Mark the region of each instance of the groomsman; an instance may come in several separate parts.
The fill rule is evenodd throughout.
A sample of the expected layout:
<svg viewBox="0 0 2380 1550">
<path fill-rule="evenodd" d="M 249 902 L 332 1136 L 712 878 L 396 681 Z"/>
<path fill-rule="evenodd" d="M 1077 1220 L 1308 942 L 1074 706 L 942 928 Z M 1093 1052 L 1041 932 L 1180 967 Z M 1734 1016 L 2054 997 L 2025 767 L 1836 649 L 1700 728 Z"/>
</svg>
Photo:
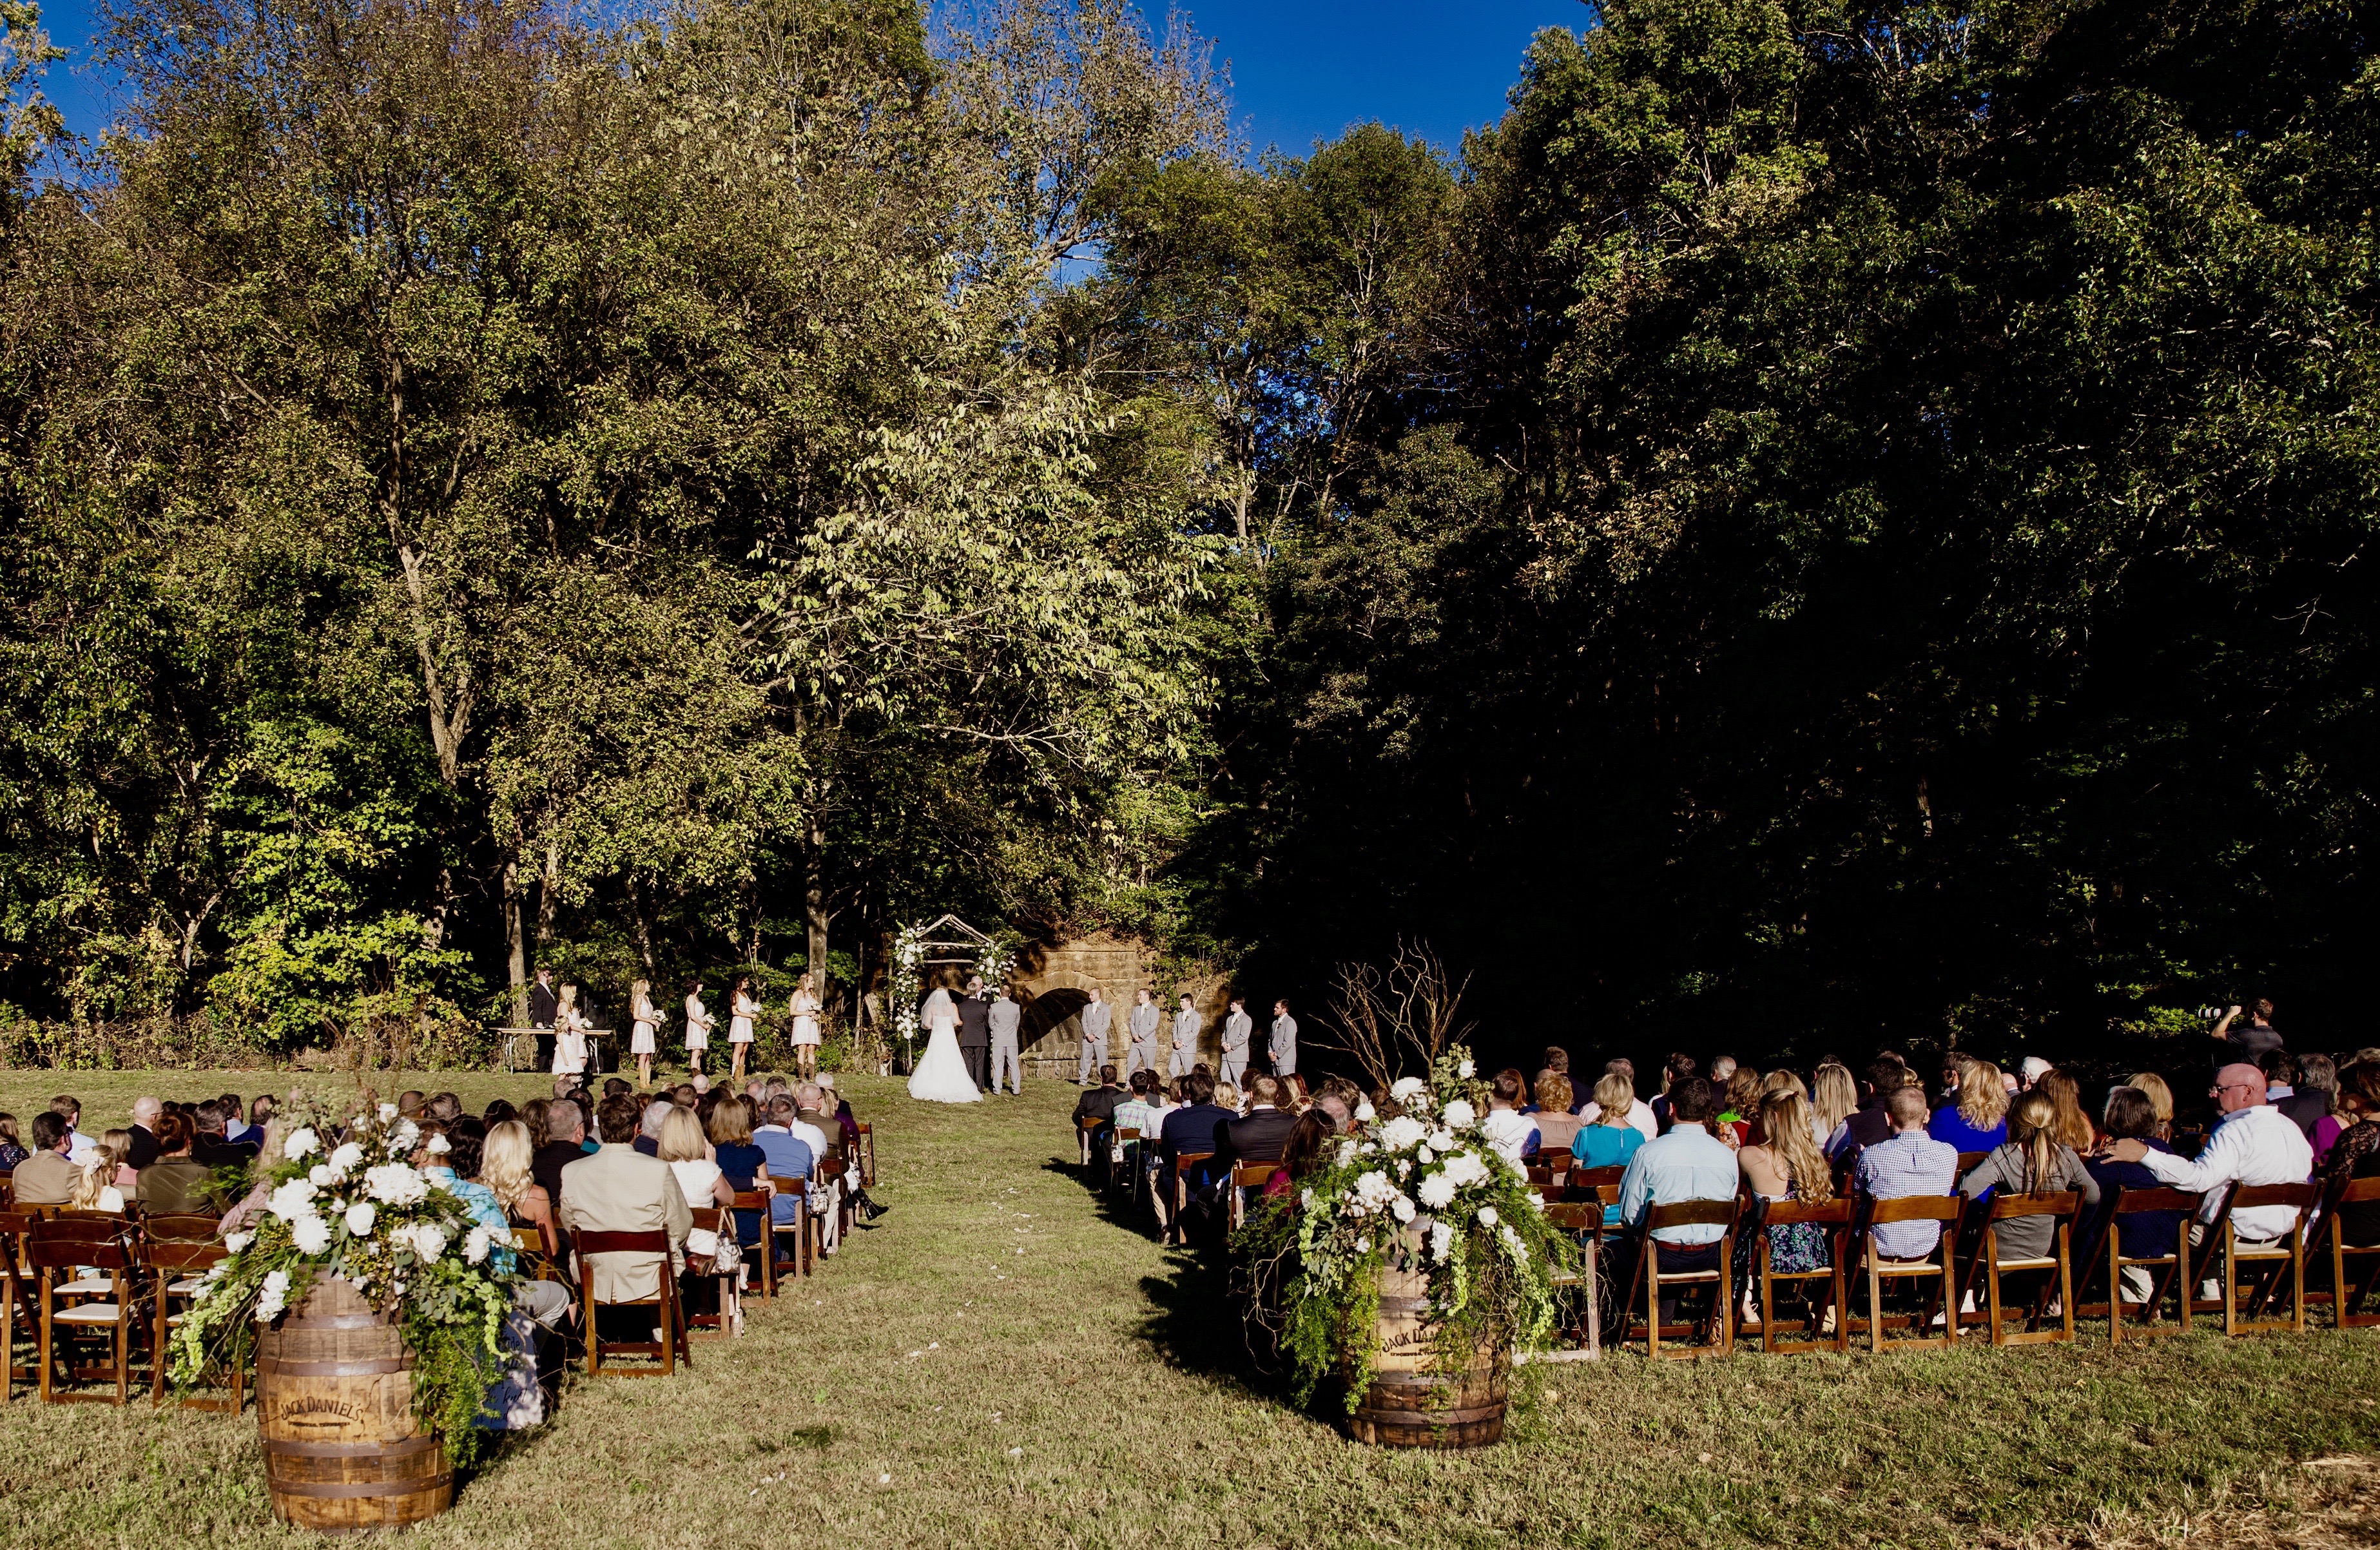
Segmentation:
<svg viewBox="0 0 2380 1550">
<path fill-rule="evenodd" d="M 1022 1007 L 1014 999 L 1010 988 L 1004 984 L 988 1011 L 990 1065 L 990 1091 L 996 1096 L 1001 1091 L 1003 1068 L 1007 1071 L 1010 1089 L 1014 1096 L 1021 1096 L 1020 1032 Z"/>
<path fill-rule="evenodd" d="M 1235 997 L 1231 999 L 1222 1036 L 1220 1051 L 1222 1080 L 1237 1087 L 1243 1084 L 1249 1059 L 1253 1023 L 1245 1010 L 1244 998 Z"/>
<path fill-rule="evenodd" d="M 1281 1076 L 1294 1075 L 1296 1065 L 1296 1039 L 1298 1025 L 1290 1014 L 1288 1001 L 1280 999 L 1275 1004 L 1269 1041 L 1269 1052 L 1274 1073 Z"/>
<path fill-rule="evenodd" d="M 1112 1010 L 1104 1000 L 1102 991 L 1095 986 L 1088 992 L 1089 999 L 1079 1014 L 1081 1042 L 1077 1082 L 1079 1086 L 1089 1087 L 1094 1072 L 1107 1060 L 1106 1043 Z"/>
<path fill-rule="evenodd" d="M 1202 1027 L 1202 1020 L 1195 1009 L 1192 997 L 1186 992 L 1179 997 L 1180 1007 L 1173 1020 L 1171 1062 L 1169 1066 L 1169 1076 L 1189 1075 L 1196 1061 L 1197 1039 Z"/>
<path fill-rule="evenodd" d="M 1158 1069 L 1158 1034 L 1160 1013 L 1154 1001 L 1152 991 L 1144 988 L 1135 991 L 1135 1001 L 1128 1019 L 1130 1036 L 1129 1072 L 1146 1069 L 1153 1072 Z"/>
</svg>

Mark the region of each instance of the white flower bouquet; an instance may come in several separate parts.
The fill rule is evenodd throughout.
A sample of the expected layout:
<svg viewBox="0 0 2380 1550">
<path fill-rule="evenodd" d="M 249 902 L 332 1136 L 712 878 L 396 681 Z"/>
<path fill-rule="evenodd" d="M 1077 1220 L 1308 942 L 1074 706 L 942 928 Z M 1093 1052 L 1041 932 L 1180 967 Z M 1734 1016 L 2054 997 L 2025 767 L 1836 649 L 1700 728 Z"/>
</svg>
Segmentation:
<svg viewBox="0 0 2380 1550">
<path fill-rule="evenodd" d="M 417 1414 L 442 1434 L 450 1459 L 465 1464 L 486 1435 L 475 1425 L 490 1380 L 507 1359 L 500 1341 L 504 1318 L 512 1310 L 516 1273 L 495 1268 L 490 1236 L 461 1199 L 410 1160 L 422 1144 L 419 1128 L 386 1104 L 366 1108 L 340 1124 L 312 1101 L 299 1098 L 284 1109 L 293 1123 L 277 1161 L 260 1160 L 258 1177 L 268 1188 L 263 1212 L 225 1240 L 230 1256 L 211 1270 L 174 1338 L 172 1374 L 177 1386 L 193 1387 L 212 1368 L 246 1363 L 254 1349 L 256 1325 L 280 1318 L 324 1270 L 351 1282 L 380 1310 L 395 1318 L 415 1363 L 413 1381 Z"/>
<path fill-rule="evenodd" d="M 1389 1096 L 1401 1112 L 1369 1121 L 1293 1192 L 1251 1217 L 1237 1244 L 1255 1260 L 1279 1265 L 1287 1276 L 1282 1343 L 1293 1361 L 1301 1404 L 1328 1375 L 1344 1376 L 1351 1413 L 1370 1382 L 1378 1352 L 1380 1275 L 1387 1268 L 1420 1273 L 1428 1284 L 1433 1372 L 1458 1374 L 1484 1345 L 1524 1350 L 1545 1346 L 1555 1327 L 1554 1276 L 1574 1263 L 1577 1246 L 1549 1222 L 1525 1175 L 1489 1145 L 1478 1127 L 1488 1098 L 1466 1050 L 1455 1047 L 1438 1059 L 1429 1078 L 1405 1077 L 1391 1084 Z"/>
</svg>

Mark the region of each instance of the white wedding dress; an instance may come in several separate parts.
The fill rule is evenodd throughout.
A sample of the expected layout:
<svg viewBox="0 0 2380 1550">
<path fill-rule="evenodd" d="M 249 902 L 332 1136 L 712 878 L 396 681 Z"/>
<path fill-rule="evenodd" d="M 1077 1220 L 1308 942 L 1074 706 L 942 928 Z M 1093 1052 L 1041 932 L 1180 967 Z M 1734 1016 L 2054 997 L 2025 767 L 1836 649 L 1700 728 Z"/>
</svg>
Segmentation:
<svg viewBox="0 0 2380 1550">
<path fill-rule="evenodd" d="M 945 991 L 939 988 L 929 998 L 923 1015 L 931 1029 L 928 1048 L 908 1081 L 908 1092 L 914 1099 L 943 1103 L 975 1103 L 983 1097 L 968 1071 L 955 1037 L 955 1011 Z"/>
</svg>

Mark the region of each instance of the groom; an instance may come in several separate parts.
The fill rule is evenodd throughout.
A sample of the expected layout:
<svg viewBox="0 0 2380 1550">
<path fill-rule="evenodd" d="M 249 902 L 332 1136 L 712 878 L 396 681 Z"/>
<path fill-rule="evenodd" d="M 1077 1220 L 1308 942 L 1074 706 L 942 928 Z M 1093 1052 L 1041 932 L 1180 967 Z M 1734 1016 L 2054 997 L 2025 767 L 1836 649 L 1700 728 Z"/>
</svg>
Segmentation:
<svg viewBox="0 0 2380 1550">
<path fill-rule="evenodd" d="M 987 1085 L 990 1002 L 984 993 L 984 983 L 978 975 L 967 981 L 965 995 L 957 1005 L 958 1024 L 957 1040 L 968 1073 L 979 1091 Z"/>
</svg>

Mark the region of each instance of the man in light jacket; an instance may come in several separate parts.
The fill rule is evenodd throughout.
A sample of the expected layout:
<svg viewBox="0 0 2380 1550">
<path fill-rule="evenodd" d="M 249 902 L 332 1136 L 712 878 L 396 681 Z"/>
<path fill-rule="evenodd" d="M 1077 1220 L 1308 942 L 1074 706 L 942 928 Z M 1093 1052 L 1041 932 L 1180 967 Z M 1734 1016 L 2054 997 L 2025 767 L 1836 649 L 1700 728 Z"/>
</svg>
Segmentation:
<svg viewBox="0 0 2380 1550">
<path fill-rule="evenodd" d="M 1248 1060 L 1254 1023 L 1245 1010 L 1244 998 L 1235 997 L 1231 999 L 1222 1035 L 1220 1053 L 1222 1080 L 1236 1087 L 1243 1085 Z"/>
<path fill-rule="evenodd" d="M 1179 997 L 1180 1006 L 1172 1023 L 1172 1057 L 1168 1071 L 1170 1076 L 1188 1075 L 1196 1062 L 1197 1041 L 1204 1023 L 1195 1009 L 1192 997 L 1186 992 Z"/>
<path fill-rule="evenodd" d="M 587 1256 L 579 1274 L 592 1277 L 592 1290 L 600 1301 L 633 1301 L 656 1296 L 664 1256 L 674 1273 L 683 1266 L 683 1244 L 691 1227 L 691 1212 L 670 1165 L 634 1150 L 642 1113 L 632 1094 L 604 1098 L 598 1116 L 602 1142 L 598 1151 L 561 1169 L 560 1219 L 574 1238 L 586 1231 L 664 1231 L 671 1249 L 667 1255 L 609 1253 Z"/>
<path fill-rule="evenodd" d="M 1158 1035 L 1160 1014 L 1150 990 L 1144 988 L 1136 991 L 1135 1004 L 1129 1015 L 1130 1044 L 1129 1071 L 1158 1070 Z"/>
<path fill-rule="evenodd" d="M 1296 1070 L 1296 1042 L 1298 1024 L 1290 1013 L 1289 1003 L 1284 999 L 1277 999 L 1269 1036 L 1269 1053 L 1274 1073 L 1284 1077 L 1294 1074 Z"/>
<path fill-rule="evenodd" d="M 1077 1083 L 1079 1086 L 1090 1086 L 1094 1073 L 1108 1060 L 1106 1042 L 1111 1018 L 1111 1009 L 1099 987 L 1093 986 L 1088 992 L 1089 1000 L 1079 1012 L 1080 1049 Z"/>
</svg>

